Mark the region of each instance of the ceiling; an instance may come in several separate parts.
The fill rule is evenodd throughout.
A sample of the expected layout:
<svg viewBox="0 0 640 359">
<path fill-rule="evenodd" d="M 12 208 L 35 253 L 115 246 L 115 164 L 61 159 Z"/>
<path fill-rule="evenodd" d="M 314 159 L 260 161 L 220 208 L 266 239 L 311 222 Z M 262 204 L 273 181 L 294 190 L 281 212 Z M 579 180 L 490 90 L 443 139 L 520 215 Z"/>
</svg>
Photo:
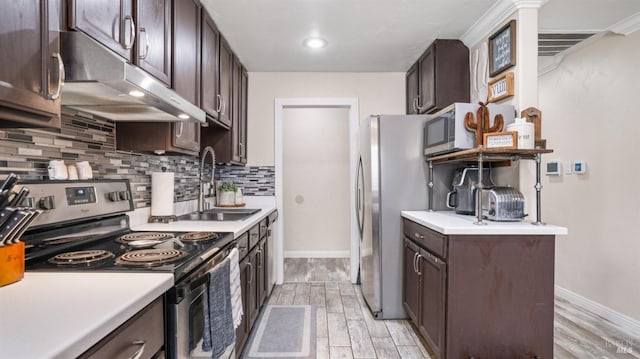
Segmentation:
<svg viewBox="0 0 640 359">
<path fill-rule="evenodd" d="M 499 0 L 201 0 L 225 37 L 248 70 L 259 72 L 405 72 L 435 38 L 459 38 L 488 10 Z M 539 32 L 594 32 L 603 31 L 632 14 L 640 13 L 640 0 L 549 0 L 541 9 L 539 15 Z M 314 50 L 303 47 L 303 40 L 310 36 L 320 36 L 328 40 L 328 46 L 322 49 Z"/>
</svg>

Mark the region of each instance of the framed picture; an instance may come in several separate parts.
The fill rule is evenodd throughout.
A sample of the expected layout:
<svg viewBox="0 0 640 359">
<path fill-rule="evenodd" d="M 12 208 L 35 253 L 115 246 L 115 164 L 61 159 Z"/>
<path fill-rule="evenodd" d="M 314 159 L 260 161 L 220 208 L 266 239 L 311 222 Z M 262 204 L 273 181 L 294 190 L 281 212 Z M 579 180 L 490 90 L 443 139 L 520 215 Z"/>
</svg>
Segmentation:
<svg viewBox="0 0 640 359">
<path fill-rule="evenodd" d="M 512 20 L 489 37 L 489 68 L 490 76 L 493 77 L 516 64 L 516 20 Z"/>
<path fill-rule="evenodd" d="M 488 82 L 488 102 L 496 102 L 501 100 L 507 98 L 514 96 L 514 72 L 508 72 Z"/>
<path fill-rule="evenodd" d="M 485 133 L 483 139 L 484 147 L 488 149 L 491 148 L 497 148 L 509 150 L 513 150 L 517 149 L 517 132 L 513 131 L 509 131 L 507 132 L 503 132 Z"/>
</svg>

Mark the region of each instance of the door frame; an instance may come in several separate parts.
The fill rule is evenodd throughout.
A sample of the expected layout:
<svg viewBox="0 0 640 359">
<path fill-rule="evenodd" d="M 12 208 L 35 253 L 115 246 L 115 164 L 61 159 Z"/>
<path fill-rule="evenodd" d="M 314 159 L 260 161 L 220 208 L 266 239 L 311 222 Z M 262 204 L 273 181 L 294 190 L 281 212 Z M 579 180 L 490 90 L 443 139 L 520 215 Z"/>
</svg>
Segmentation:
<svg viewBox="0 0 640 359">
<path fill-rule="evenodd" d="M 274 104 L 274 116 L 275 122 L 274 130 L 275 154 L 274 158 L 275 170 L 275 189 L 276 205 L 280 215 L 276 225 L 275 249 L 276 253 L 276 284 L 283 284 L 284 274 L 283 224 L 286 219 L 283 209 L 283 146 L 284 134 L 283 130 L 284 110 L 288 108 L 320 108 L 324 107 L 333 108 L 340 107 L 349 109 L 349 153 L 350 203 L 350 208 L 355 210 L 356 179 L 356 168 L 358 161 L 359 147 L 359 110 L 357 98 L 276 98 Z M 354 210 L 350 210 L 350 278 L 352 283 L 356 283 L 359 264 L 359 247 L 360 243 L 357 219 Z"/>
</svg>

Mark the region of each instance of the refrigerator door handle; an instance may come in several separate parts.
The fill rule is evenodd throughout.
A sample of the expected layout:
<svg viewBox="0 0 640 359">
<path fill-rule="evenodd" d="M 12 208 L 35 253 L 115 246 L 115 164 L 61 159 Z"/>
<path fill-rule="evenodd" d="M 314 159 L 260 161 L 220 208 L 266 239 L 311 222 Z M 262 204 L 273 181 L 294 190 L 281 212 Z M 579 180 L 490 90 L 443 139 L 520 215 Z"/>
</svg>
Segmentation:
<svg viewBox="0 0 640 359">
<path fill-rule="evenodd" d="M 363 238 L 364 220 L 363 195 L 364 195 L 363 190 L 364 182 L 363 184 L 362 177 L 363 173 L 362 156 L 359 157 L 358 166 L 356 172 L 356 194 L 355 207 L 358 224 L 361 242 Z"/>
</svg>

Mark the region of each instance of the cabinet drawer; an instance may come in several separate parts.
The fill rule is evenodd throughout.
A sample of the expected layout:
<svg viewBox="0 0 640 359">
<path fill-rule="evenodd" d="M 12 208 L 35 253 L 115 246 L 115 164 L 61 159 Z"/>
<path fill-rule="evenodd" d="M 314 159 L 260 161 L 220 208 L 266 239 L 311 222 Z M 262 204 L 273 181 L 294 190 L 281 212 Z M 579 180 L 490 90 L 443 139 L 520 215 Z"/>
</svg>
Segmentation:
<svg viewBox="0 0 640 359">
<path fill-rule="evenodd" d="M 260 238 L 266 237 L 265 236 L 267 235 L 268 219 L 269 218 L 266 218 L 259 222 Z"/>
<path fill-rule="evenodd" d="M 133 357 L 133 354 L 142 349 L 144 342 L 144 350 L 139 358 L 151 358 L 163 348 L 164 344 L 164 313 L 162 296 L 143 309 L 122 325 L 83 354 L 80 358 L 89 358 L 93 359 L 102 358 L 128 358 Z"/>
<path fill-rule="evenodd" d="M 255 224 L 249 231 L 249 247 L 250 249 L 254 247 L 258 242 L 260 238 L 260 233 L 259 224 Z"/>
<path fill-rule="evenodd" d="M 441 234 L 407 219 L 403 219 L 403 232 L 406 237 L 412 240 L 422 247 L 436 254 L 442 258 L 447 259 L 447 236 Z"/>
<path fill-rule="evenodd" d="M 239 259 L 241 260 L 246 256 L 249 251 L 249 232 L 245 232 L 245 233 L 241 235 L 238 239 L 237 246 L 239 253 Z"/>
</svg>

